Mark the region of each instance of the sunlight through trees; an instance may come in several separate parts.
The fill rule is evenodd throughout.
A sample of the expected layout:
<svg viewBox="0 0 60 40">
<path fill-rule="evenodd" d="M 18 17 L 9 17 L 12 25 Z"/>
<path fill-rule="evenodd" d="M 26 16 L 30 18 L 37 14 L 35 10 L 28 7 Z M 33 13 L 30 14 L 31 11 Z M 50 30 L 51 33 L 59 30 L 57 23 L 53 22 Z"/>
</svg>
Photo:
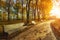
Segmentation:
<svg viewBox="0 0 60 40">
<path fill-rule="evenodd" d="M 24 21 L 25 20 L 25 21 L 38 20 L 41 21 L 41 18 L 43 21 L 44 19 L 48 19 L 49 16 L 48 17 L 50 10 L 52 9 L 53 4 L 52 4 L 52 0 L 49 0 L 49 1 L 48 0 L 9 0 L 9 1 L 6 0 L 6 1 L 4 1 L 2 0 L 0 1 L 0 7 L 1 7 L 0 10 L 2 10 L 2 13 L 7 15 L 3 15 L 3 16 L 6 16 L 7 18 L 6 20 L 17 20 L 17 19 L 20 19 Z M 5 19 L 5 18 L 2 18 L 2 19 Z M 1 9 L 2 8 L 2 9 Z M 6 13 L 7 13 L 7 14 Z"/>
</svg>

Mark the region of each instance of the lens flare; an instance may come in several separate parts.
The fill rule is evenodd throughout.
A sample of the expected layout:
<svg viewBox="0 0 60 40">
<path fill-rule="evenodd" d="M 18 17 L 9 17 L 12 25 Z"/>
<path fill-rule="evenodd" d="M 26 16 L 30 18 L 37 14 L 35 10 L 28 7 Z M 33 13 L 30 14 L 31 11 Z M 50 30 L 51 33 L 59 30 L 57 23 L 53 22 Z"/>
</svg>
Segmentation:
<svg viewBox="0 0 60 40">
<path fill-rule="evenodd" d="M 57 2 L 56 0 L 53 0 L 53 7 L 51 11 L 50 12 L 50 16 L 57 16 L 55 17 L 60 18 L 60 1 Z"/>
</svg>

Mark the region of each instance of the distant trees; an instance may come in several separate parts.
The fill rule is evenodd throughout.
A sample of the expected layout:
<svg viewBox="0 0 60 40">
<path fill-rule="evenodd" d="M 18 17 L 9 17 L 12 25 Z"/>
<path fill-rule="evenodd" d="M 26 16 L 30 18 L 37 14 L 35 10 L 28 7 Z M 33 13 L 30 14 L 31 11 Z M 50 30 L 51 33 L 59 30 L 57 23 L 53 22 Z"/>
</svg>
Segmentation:
<svg viewBox="0 0 60 40">
<path fill-rule="evenodd" d="M 6 14 L 5 10 L 6 12 L 6 3 L 7 2 L 0 0 L 0 21 L 2 21 L 5 16 L 6 18 L 5 12 Z M 3 16 L 3 14 L 4 14 L 4 15 Z M 6 19 L 5 18 L 5 20 L 6 20 Z"/>
<path fill-rule="evenodd" d="M 15 13 L 17 16 L 16 18 L 19 19 L 20 18 L 20 15 L 23 15 L 21 16 L 22 20 L 26 20 L 28 24 L 30 20 L 34 20 L 35 21 L 37 19 L 39 21 L 42 19 L 44 20 L 44 19 L 48 19 L 49 16 L 49 13 L 52 7 L 52 0 L 16 0 L 16 3 L 13 2 L 13 0 L 6 0 L 6 2 L 0 0 L 0 6 L 1 6 L 6 9 L 6 8 L 9 9 L 7 11 L 8 12 L 8 21 L 10 18 L 9 18 L 10 14 L 13 15 L 15 17 Z M 12 9 L 10 10 L 10 8 L 12 8 L 15 9 L 13 10 Z M 14 11 L 14 13 L 11 12 Z M 21 13 L 19 14 L 19 13 Z M 8 8 L 7 7 L 8 7 Z M 15 11 L 14 10 L 15 10 Z"/>
<path fill-rule="evenodd" d="M 18 14 L 20 9 L 22 9 L 22 5 L 19 0 L 16 0 L 16 4 L 14 4 L 16 9 L 14 10 L 16 10 L 17 18 L 18 19 L 19 19 Z M 22 12 L 22 14 L 23 14 L 23 13 Z"/>
</svg>

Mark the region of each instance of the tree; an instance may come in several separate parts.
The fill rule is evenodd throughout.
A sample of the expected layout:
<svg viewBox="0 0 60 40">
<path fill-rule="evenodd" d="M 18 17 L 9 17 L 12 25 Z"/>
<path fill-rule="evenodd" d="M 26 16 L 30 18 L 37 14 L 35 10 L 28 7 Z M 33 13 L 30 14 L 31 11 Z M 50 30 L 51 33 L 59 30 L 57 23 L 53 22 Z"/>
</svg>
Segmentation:
<svg viewBox="0 0 60 40">
<path fill-rule="evenodd" d="M 27 0 L 27 23 L 29 23 L 29 17 L 30 5 L 30 0 Z"/>
<path fill-rule="evenodd" d="M 47 19 L 47 17 L 50 17 L 48 16 L 50 11 L 52 8 L 52 0 L 47 1 L 49 0 L 41 0 L 39 5 L 38 5 L 41 12 L 43 16 L 43 19 Z"/>
<path fill-rule="evenodd" d="M 19 0 L 16 0 L 15 9 L 16 11 L 17 9 L 17 14 L 16 12 L 17 16 L 17 20 L 18 18 L 18 13 L 21 8 L 22 10 L 22 6 Z"/>
<path fill-rule="evenodd" d="M 5 1 L 1 1 L 1 4 L 0 4 L 2 7 L 6 7 L 6 2 Z"/>
<path fill-rule="evenodd" d="M 36 19 L 36 8 L 37 4 L 36 6 L 36 0 L 31 0 L 30 5 L 30 6 L 32 10 L 32 16 L 35 21 Z"/>
</svg>

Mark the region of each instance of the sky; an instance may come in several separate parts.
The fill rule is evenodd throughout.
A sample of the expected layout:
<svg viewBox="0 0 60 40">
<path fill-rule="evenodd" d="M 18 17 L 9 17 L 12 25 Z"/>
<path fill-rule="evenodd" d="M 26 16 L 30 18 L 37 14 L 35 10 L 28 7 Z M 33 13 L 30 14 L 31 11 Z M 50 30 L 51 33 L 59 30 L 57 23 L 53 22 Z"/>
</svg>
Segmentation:
<svg viewBox="0 0 60 40">
<path fill-rule="evenodd" d="M 5 1 L 7 0 L 3 0 L 1 1 Z M 16 2 L 16 0 L 13 1 Z"/>
<path fill-rule="evenodd" d="M 53 7 L 50 13 L 51 13 L 51 16 L 57 16 L 55 17 L 60 18 L 60 0 L 53 0 Z"/>
<path fill-rule="evenodd" d="M 16 0 L 13 1 L 16 2 Z"/>
</svg>

